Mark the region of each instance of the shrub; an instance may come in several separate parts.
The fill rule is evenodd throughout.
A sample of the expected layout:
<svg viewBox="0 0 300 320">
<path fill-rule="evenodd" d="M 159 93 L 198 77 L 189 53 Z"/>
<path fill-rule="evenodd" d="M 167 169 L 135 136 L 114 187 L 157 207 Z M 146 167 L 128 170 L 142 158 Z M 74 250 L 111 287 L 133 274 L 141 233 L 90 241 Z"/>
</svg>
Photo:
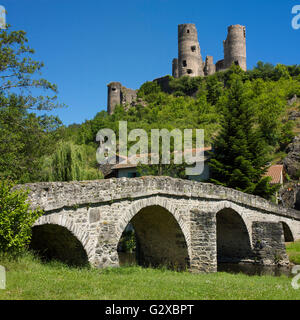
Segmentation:
<svg viewBox="0 0 300 320">
<path fill-rule="evenodd" d="M 40 210 L 29 210 L 30 205 L 27 201 L 29 191 L 21 190 L 13 190 L 13 183 L 4 180 L 0 182 L 0 253 L 3 255 L 9 254 L 15 256 L 21 253 L 26 247 L 29 244 L 31 236 L 31 228 L 36 219 L 41 216 L 43 212 Z"/>
</svg>

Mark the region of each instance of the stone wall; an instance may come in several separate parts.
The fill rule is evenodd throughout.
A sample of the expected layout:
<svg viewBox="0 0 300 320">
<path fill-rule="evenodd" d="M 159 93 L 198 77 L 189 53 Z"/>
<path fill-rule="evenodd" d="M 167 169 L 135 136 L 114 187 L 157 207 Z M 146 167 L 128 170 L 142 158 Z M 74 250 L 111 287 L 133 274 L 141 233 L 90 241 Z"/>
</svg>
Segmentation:
<svg viewBox="0 0 300 320">
<path fill-rule="evenodd" d="M 284 242 L 283 229 L 281 223 L 263 222 L 253 222 L 253 244 L 255 256 L 257 262 L 266 265 L 272 265 L 276 264 L 283 265 L 288 265 L 289 261 L 286 252 Z"/>
<path fill-rule="evenodd" d="M 118 105 L 129 106 L 137 100 L 137 90 L 129 89 L 125 87 L 119 82 L 112 82 L 107 85 L 108 89 L 108 97 L 107 110 L 108 114 L 113 114 L 116 106 Z"/>
<path fill-rule="evenodd" d="M 225 200 L 269 213 L 284 217 L 300 220 L 300 214 L 298 211 L 278 206 L 260 197 L 251 195 L 235 190 L 211 184 L 187 180 L 175 179 L 168 177 L 142 177 L 131 179 L 129 178 L 115 179 L 74 182 L 47 182 L 19 185 L 18 188 L 29 188 L 31 191 L 29 198 L 33 207 L 39 206 L 44 210 L 48 211 L 90 203 L 101 203 L 119 200 L 129 197 L 135 198 L 158 195 L 165 195 L 187 198 L 206 199 L 206 201 L 215 201 Z"/>
<path fill-rule="evenodd" d="M 216 71 L 216 67 L 214 63 L 213 62 L 213 57 L 211 56 L 207 56 L 206 58 L 204 70 L 204 75 L 206 76 L 213 75 Z"/>
<path fill-rule="evenodd" d="M 245 194 L 238 191 L 209 184 L 166 177 L 144 177 L 131 179 L 126 178 L 94 181 L 43 183 L 22 185 L 17 188 L 27 188 L 31 190 L 29 197 L 32 208 L 40 207 L 45 211 L 45 215 L 38 219 L 34 226 L 53 225 L 64 227 L 76 237 L 84 249 L 91 264 L 99 268 L 119 265 L 117 247 L 123 232 L 129 223 L 135 224 L 136 231 L 140 239 L 145 264 L 160 265 L 158 264 L 176 265 L 182 268 L 189 266 L 190 270 L 196 272 L 216 272 L 218 263 L 217 246 L 225 249 L 226 256 L 231 255 L 231 258 L 255 262 L 255 257 L 249 257 L 243 253 L 249 250 L 249 242 L 254 255 L 260 256 L 258 260 L 267 261 L 270 254 L 266 251 L 254 252 L 254 245 L 259 237 L 253 226 L 257 222 L 273 223 L 279 226 L 283 235 L 282 222 L 286 223 L 295 240 L 300 238 L 300 216 L 299 212 L 277 206 L 261 198 Z M 225 235 L 227 229 L 236 230 L 235 235 L 248 241 L 234 241 Z M 228 211 L 235 214 L 227 216 L 227 222 L 218 218 Z M 278 246 L 283 244 L 283 238 L 278 240 L 277 232 L 272 226 Z M 218 233 L 218 220 L 221 226 Z"/>
</svg>

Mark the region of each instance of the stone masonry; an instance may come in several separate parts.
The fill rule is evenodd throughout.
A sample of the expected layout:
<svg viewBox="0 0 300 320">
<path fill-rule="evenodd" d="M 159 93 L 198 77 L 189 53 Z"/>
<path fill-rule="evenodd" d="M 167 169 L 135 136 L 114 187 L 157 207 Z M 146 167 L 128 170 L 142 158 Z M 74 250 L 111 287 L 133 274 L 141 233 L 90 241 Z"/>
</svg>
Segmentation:
<svg viewBox="0 0 300 320">
<path fill-rule="evenodd" d="M 107 110 L 108 114 L 113 114 L 116 106 L 119 105 L 128 106 L 132 103 L 137 99 L 137 90 L 129 89 L 125 87 L 119 82 L 111 82 L 111 83 L 107 85 L 108 89 L 108 99 Z"/>
<path fill-rule="evenodd" d="M 143 177 L 131 179 L 126 178 L 94 181 L 40 183 L 21 185 L 17 187 L 30 190 L 29 200 L 32 208 L 40 207 L 46 213 L 37 220 L 33 228 L 36 243 L 41 238 L 47 239 L 44 232 L 52 237 L 57 232 L 57 238 L 63 230 L 77 240 L 62 242 L 66 235 L 61 236 L 56 247 L 51 249 L 58 257 L 70 244 L 70 250 L 78 247 L 79 241 L 89 262 L 96 267 L 120 266 L 117 249 L 119 240 L 129 222 L 133 224 L 139 237 L 145 261 L 152 265 L 167 264 L 185 267 L 194 272 L 216 272 L 219 257 L 229 261 L 287 265 L 288 261 L 284 247 L 285 230 L 288 229 L 294 240 L 300 239 L 300 213 L 295 210 L 283 208 L 258 197 L 215 185 L 165 177 Z M 53 246 L 53 241 L 46 241 L 45 246 Z M 82 251 L 78 254 L 82 259 Z"/>
</svg>

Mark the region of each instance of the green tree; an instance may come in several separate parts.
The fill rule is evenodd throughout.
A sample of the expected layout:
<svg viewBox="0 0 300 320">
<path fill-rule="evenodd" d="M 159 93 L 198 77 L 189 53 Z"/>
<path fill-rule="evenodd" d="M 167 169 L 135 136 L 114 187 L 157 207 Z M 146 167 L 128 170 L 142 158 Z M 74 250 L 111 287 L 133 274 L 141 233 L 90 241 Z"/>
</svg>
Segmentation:
<svg viewBox="0 0 300 320">
<path fill-rule="evenodd" d="M 49 110 L 63 106 L 63 105 L 57 103 L 57 86 L 42 78 L 38 79 L 39 76 L 44 63 L 35 61 L 30 57 L 34 54 L 34 50 L 28 46 L 28 41 L 25 31 L 11 31 L 10 28 L 0 30 L 0 85 L 1 107 L 5 106 L 5 101 L 9 106 L 9 96 L 13 93 L 20 99 L 19 104 L 20 108 L 28 109 Z M 42 90 L 53 92 L 53 95 L 49 96 L 41 95 L 38 93 Z M 7 102 L 4 98 L 8 98 Z M 35 95 L 33 91 L 37 92 Z"/>
<path fill-rule="evenodd" d="M 31 235 L 31 228 L 33 224 L 43 213 L 41 210 L 31 210 L 30 205 L 27 201 L 29 191 L 19 190 L 12 190 L 14 184 L 8 181 L 2 180 L 0 182 L 0 250 L 1 254 L 8 254 L 15 256 L 22 252 L 26 248 L 30 241 Z"/>
<path fill-rule="evenodd" d="M 161 162 L 158 164 L 149 164 L 147 165 L 143 164 L 139 164 L 137 168 L 137 173 L 138 171 L 139 176 L 168 176 L 170 177 L 182 179 L 186 179 L 185 169 L 187 165 L 188 164 L 174 164 L 174 161 L 169 164 L 162 164 Z"/>
<path fill-rule="evenodd" d="M 210 161 L 211 174 L 212 176 L 211 181 L 214 183 L 239 190 L 248 193 L 262 196 L 268 198 L 274 194 L 278 187 L 272 187 L 268 185 L 269 178 L 263 178 L 269 158 L 267 158 L 267 146 L 261 136 L 260 131 L 256 129 L 255 114 L 255 109 L 252 104 L 253 91 L 249 82 L 244 83 L 240 75 L 234 74 L 230 78 L 227 91 L 220 99 L 219 108 L 222 114 L 221 126 L 221 130 L 214 144 L 214 152 Z"/>
<path fill-rule="evenodd" d="M 0 179 L 10 178 L 21 183 L 36 181 L 40 181 L 41 168 L 42 164 L 42 157 L 46 154 L 50 154 L 54 151 L 56 142 L 60 134 L 56 129 L 60 126 L 60 121 L 56 117 L 43 115 L 39 117 L 32 113 L 29 113 L 18 105 L 19 98 L 11 94 L 9 106 L 2 108 L 0 105 Z"/>
<path fill-rule="evenodd" d="M 57 107 L 62 107 L 63 105 L 57 103 L 57 86 L 42 78 L 39 78 L 43 63 L 35 61 L 30 57 L 34 54 L 34 50 L 28 46 L 28 42 L 25 31 L 12 31 L 8 28 L 0 31 L 0 178 L 10 178 L 19 182 L 39 181 L 40 177 L 41 161 L 42 156 L 52 153 L 55 145 L 58 132 L 57 129 L 61 123 L 57 118 L 49 116 L 37 116 L 27 110 L 50 110 Z M 42 90 L 44 92 L 51 92 L 51 95 L 41 95 Z"/>
<path fill-rule="evenodd" d="M 73 142 L 68 141 L 62 142 L 57 146 L 57 149 L 53 156 L 45 159 L 44 168 L 45 174 L 44 181 L 73 181 L 90 180 L 101 179 L 104 177 L 99 170 L 94 166 L 90 162 L 88 153 L 91 152 L 95 159 L 96 155 L 93 149 L 83 145 L 84 146 L 75 145 Z"/>
</svg>

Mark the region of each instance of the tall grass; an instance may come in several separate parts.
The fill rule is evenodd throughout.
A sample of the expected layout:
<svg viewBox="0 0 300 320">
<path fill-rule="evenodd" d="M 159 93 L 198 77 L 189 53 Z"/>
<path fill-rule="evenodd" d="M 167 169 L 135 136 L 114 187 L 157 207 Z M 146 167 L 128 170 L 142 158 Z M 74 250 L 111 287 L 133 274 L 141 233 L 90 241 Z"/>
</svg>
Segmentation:
<svg viewBox="0 0 300 320">
<path fill-rule="evenodd" d="M 296 264 L 300 264 L 300 241 L 296 241 L 296 242 L 286 244 L 287 253 L 289 257 L 289 259 L 292 263 Z"/>
<path fill-rule="evenodd" d="M 16 260 L 5 258 L 0 258 L 0 264 L 5 266 L 7 270 L 7 290 L 0 290 L 0 300 L 10 299 L 57 300 L 89 299 L 104 300 L 121 300 L 125 299 L 132 300 L 215 300 L 225 299 L 230 300 L 245 300 L 300 299 L 300 290 L 294 290 L 291 285 L 291 279 L 285 276 L 278 277 L 268 276 L 249 276 L 241 274 L 234 275 L 225 273 L 205 274 L 193 274 L 186 272 L 177 272 L 164 269 L 154 269 L 138 267 L 131 267 L 96 269 L 88 267 L 82 268 L 71 268 L 59 262 L 42 263 L 39 259 L 31 254 L 27 254 Z"/>
</svg>

